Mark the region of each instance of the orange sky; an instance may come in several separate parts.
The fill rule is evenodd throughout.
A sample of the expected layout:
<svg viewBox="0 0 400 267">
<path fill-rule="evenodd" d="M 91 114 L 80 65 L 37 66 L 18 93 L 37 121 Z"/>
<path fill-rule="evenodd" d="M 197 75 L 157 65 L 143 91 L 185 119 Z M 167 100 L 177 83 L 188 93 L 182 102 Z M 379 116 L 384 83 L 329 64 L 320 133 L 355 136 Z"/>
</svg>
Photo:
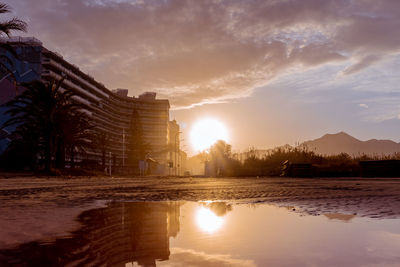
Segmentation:
<svg viewBox="0 0 400 267">
<path fill-rule="evenodd" d="M 46 47 L 60 54 L 109 88 L 128 88 L 131 96 L 146 91 L 155 91 L 162 97 L 169 99 L 174 110 L 170 114 L 189 129 L 197 118 L 209 115 L 218 117 L 227 124 L 231 132 L 233 146 L 241 150 L 249 146 L 268 147 L 316 138 L 327 132 L 345 131 L 361 139 L 376 138 L 390 138 L 398 141 L 400 110 L 400 0 L 358 0 L 323 0 L 275 1 L 255 0 L 251 1 L 227 0 L 200 1 L 182 0 L 57 0 L 2 0 L 13 8 L 15 15 L 28 22 L 27 36 L 34 36 L 42 41 Z"/>
</svg>

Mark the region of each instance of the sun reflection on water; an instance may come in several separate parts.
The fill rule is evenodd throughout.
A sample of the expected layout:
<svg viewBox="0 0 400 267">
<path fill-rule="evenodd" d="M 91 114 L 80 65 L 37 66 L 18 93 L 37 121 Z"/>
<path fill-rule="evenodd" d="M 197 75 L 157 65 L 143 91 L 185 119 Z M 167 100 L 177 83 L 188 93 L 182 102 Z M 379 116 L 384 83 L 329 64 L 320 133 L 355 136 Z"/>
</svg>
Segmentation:
<svg viewBox="0 0 400 267">
<path fill-rule="evenodd" d="M 218 216 L 212 211 L 208 208 L 204 207 L 199 207 L 196 212 L 196 222 L 198 226 L 201 230 L 209 233 L 213 233 L 220 229 L 224 223 L 224 221 L 223 217 Z"/>
</svg>

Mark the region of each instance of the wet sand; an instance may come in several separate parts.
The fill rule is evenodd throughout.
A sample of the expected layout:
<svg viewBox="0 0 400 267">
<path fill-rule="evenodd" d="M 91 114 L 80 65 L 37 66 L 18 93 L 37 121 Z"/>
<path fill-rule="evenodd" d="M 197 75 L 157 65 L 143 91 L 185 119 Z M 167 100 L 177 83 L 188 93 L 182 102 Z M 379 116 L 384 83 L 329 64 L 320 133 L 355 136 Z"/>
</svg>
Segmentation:
<svg viewBox="0 0 400 267">
<path fill-rule="evenodd" d="M 96 177 L 76 178 L 17 177 L 7 178 L 2 177 L 0 181 L 0 248 L 12 246 L 22 242 L 30 241 L 50 236 L 61 235 L 78 227 L 78 223 L 73 220 L 81 211 L 103 205 L 106 200 L 142 201 L 181 200 L 187 201 L 210 200 L 222 200 L 233 203 L 274 203 L 280 206 L 290 207 L 291 211 L 314 215 L 329 214 L 338 214 L 353 215 L 372 218 L 400 218 L 400 178 L 329 178 L 315 179 L 270 177 L 266 178 L 159 178 L 155 177 L 127 178 Z"/>
</svg>

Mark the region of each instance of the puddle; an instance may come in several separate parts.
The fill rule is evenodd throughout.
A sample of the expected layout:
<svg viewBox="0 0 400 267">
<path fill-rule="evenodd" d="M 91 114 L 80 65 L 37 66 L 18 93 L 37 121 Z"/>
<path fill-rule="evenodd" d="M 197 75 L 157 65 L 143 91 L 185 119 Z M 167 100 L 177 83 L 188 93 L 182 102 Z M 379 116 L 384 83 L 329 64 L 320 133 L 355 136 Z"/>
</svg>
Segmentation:
<svg viewBox="0 0 400 267">
<path fill-rule="evenodd" d="M 0 250 L 0 265 L 20 265 L 41 266 L 45 265 L 70 266 L 212 266 L 398 266 L 400 259 L 400 219 L 376 219 L 362 218 L 349 214 L 332 213 L 319 216 L 302 215 L 289 209 L 265 204 L 249 204 L 232 205 L 221 202 L 140 202 L 120 203 L 112 202 L 105 207 L 84 212 L 78 217 L 83 226 L 69 237 L 61 238 L 52 243 L 34 242 L 26 243 L 14 249 Z"/>
</svg>

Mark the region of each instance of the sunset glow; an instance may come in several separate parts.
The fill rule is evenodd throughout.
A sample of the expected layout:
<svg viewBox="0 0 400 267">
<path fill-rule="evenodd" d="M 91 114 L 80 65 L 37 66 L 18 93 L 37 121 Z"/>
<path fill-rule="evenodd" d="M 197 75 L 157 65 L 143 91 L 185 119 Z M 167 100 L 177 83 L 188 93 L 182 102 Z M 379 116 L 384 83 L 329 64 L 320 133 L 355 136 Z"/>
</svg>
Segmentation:
<svg viewBox="0 0 400 267">
<path fill-rule="evenodd" d="M 86 265 L 91 266 L 241 266 L 400 266 L 400 0 L 84 0 L 0 0 L 0 198 L 2 202 L 0 222 L 0 267 L 17 265 L 54 266 Z"/>
<path fill-rule="evenodd" d="M 207 149 L 213 145 L 216 141 L 221 140 L 228 142 L 228 133 L 227 129 L 224 124 L 217 120 L 210 118 L 206 118 L 208 119 L 203 119 L 195 123 L 192 128 L 190 134 L 190 140 L 193 147 L 196 151 L 203 151 Z"/>
<path fill-rule="evenodd" d="M 224 222 L 223 218 L 216 215 L 209 209 L 204 207 L 201 207 L 197 210 L 196 215 L 196 222 L 199 228 L 204 231 L 209 233 L 213 233 L 219 229 L 220 229 Z"/>
</svg>

